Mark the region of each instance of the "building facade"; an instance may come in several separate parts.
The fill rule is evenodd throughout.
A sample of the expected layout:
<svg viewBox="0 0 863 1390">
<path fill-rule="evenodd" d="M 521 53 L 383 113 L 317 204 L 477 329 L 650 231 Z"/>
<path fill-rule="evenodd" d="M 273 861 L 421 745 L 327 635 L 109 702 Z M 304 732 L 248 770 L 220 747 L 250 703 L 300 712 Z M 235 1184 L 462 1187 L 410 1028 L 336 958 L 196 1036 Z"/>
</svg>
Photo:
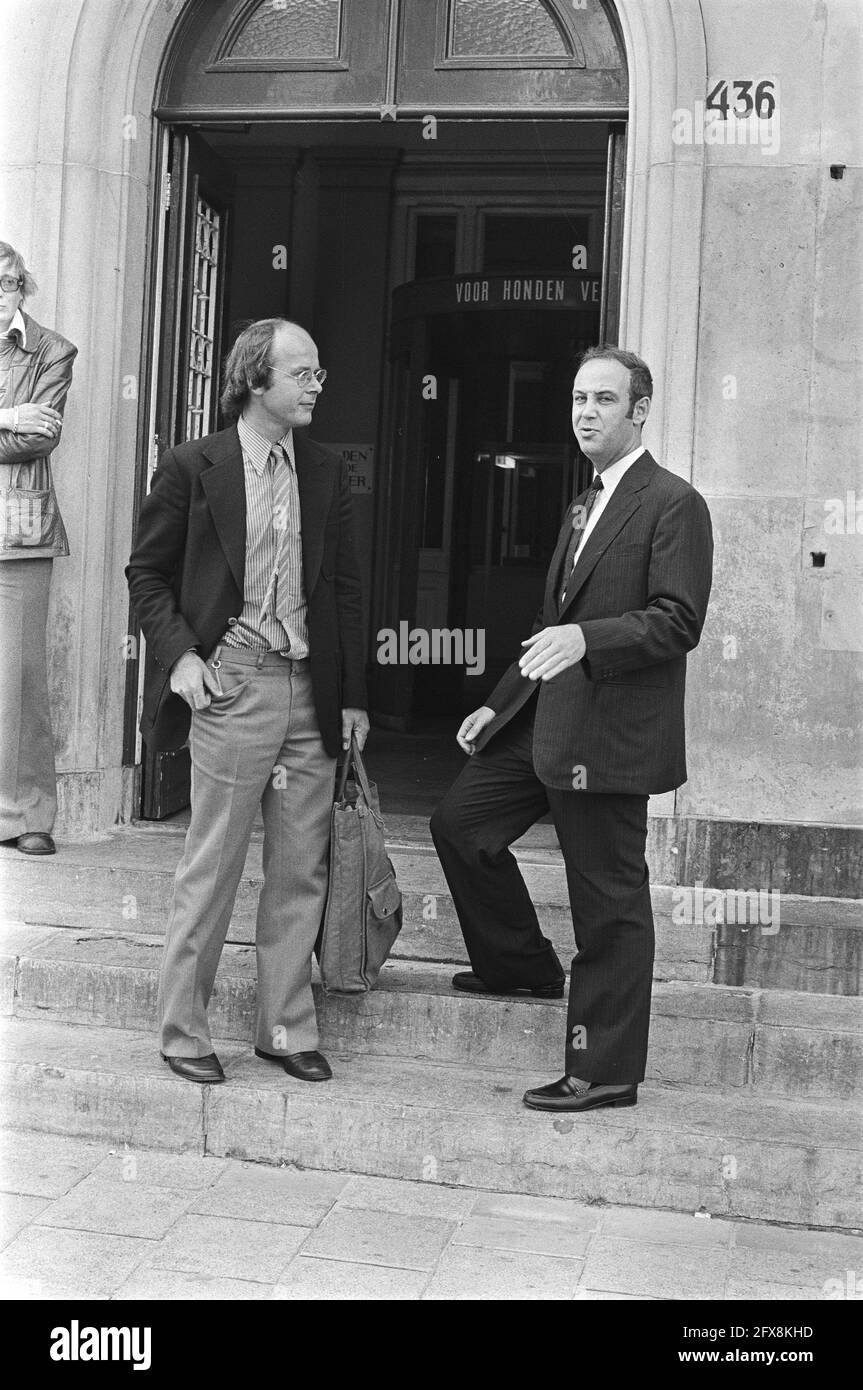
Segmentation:
<svg viewBox="0 0 863 1390">
<path fill-rule="evenodd" d="M 350 458 L 370 613 L 368 651 L 376 722 L 403 730 L 430 708 L 452 713 L 478 705 L 530 619 L 562 508 L 583 476 L 567 421 L 572 356 L 600 336 L 641 353 L 653 368 L 657 390 L 644 440 L 659 461 L 692 481 L 710 503 L 718 546 L 709 624 L 689 665 L 689 782 L 652 805 L 652 872 L 660 882 L 729 882 L 832 897 L 862 897 L 859 709 L 863 643 L 863 481 L 860 474 L 861 139 L 861 13 L 853 0 L 280 0 L 12 0 L 5 9 L 3 237 L 22 251 L 41 285 L 29 309 L 80 347 L 55 479 L 73 555 L 55 565 L 49 654 L 63 835 L 92 835 L 140 814 L 163 815 L 184 797 L 183 757 L 150 761 L 135 732 L 143 652 L 122 579 L 138 508 L 161 448 L 217 427 L 218 358 L 241 321 L 283 313 L 311 329 L 330 374 L 313 433 Z M 380 662 L 379 632 L 485 629 L 484 672 Z"/>
</svg>

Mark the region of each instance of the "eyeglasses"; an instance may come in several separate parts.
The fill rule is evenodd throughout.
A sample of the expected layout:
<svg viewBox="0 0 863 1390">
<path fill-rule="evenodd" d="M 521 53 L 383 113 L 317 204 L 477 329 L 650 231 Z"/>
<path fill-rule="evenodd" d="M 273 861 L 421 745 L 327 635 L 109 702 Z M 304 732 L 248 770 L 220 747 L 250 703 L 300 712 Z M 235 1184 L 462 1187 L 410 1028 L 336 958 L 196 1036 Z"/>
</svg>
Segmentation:
<svg viewBox="0 0 863 1390">
<path fill-rule="evenodd" d="M 285 372 L 275 368 L 270 369 L 277 374 L 293 379 L 301 388 L 307 388 L 314 379 L 322 387 L 329 376 L 327 370 L 322 368 L 314 369 L 306 368 L 290 372 Z"/>
<path fill-rule="evenodd" d="M 4 292 L 12 292 L 19 289 L 23 284 L 23 278 L 5 275 L 0 277 L 0 288 Z"/>
</svg>

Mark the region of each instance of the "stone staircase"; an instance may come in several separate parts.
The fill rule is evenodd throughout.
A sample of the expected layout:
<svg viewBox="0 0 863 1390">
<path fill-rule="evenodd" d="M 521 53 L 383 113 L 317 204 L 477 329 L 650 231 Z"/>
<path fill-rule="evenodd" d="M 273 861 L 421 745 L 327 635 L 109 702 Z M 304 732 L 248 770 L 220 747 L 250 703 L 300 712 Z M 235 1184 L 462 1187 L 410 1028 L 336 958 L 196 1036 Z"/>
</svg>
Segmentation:
<svg viewBox="0 0 863 1390">
<path fill-rule="evenodd" d="M 25 860 L 13 850 L 0 850 L 6 924 L 0 944 L 0 996 L 6 1020 L 1 1063 L 4 1124 L 128 1144 L 486 1188 L 844 1229 L 863 1227 L 860 1175 L 863 1014 L 859 998 L 843 993 L 849 973 L 825 960 L 812 902 L 783 903 L 782 947 L 789 959 L 778 969 L 776 935 L 763 942 L 764 970 L 799 982 L 797 990 L 718 984 L 724 944 L 722 928 L 675 925 L 669 887 L 653 889 L 658 945 L 648 1074 L 636 1108 L 557 1117 L 525 1110 L 522 1090 L 560 1075 L 566 1001 L 479 999 L 452 990 L 451 971 L 466 959 L 454 909 L 423 822 L 404 816 L 389 824 L 392 856 L 405 897 L 405 926 L 378 988 L 367 997 L 318 997 L 323 1047 L 334 1065 L 335 1080 L 322 1087 L 299 1084 L 253 1056 L 254 916 L 260 873 L 260 842 L 253 840 L 211 1007 L 212 1032 L 230 1084 L 201 1088 L 176 1080 L 159 1058 L 153 1032 L 161 935 L 183 831 L 152 827 L 125 828 L 91 844 L 62 844 L 55 859 Z M 515 847 L 545 930 L 566 962 L 573 951 L 562 864 L 549 827 L 538 826 Z M 859 927 L 847 903 L 823 913 L 857 960 Z"/>
</svg>

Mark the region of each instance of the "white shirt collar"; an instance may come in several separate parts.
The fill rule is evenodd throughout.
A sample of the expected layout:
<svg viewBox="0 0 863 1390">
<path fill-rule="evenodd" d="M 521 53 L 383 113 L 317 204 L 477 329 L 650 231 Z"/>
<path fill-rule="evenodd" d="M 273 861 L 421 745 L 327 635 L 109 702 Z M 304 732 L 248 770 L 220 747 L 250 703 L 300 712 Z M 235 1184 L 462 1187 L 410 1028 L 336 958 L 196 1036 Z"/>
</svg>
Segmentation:
<svg viewBox="0 0 863 1390">
<path fill-rule="evenodd" d="M 603 486 L 602 493 L 607 498 L 614 491 L 626 472 L 639 457 L 645 452 L 645 448 L 642 444 L 632 451 L 602 471 L 601 476 Z"/>
<path fill-rule="evenodd" d="M 273 445 L 271 441 L 267 439 L 251 426 L 243 415 L 236 421 L 242 451 L 260 475 L 266 468 Z M 292 430 L 288 429 L 277 443 L 283 446 L 291 466 L 295 468 L 293 449 Z"/>
<path fill-rule="evenodd" d="M 16 332 L 20 334 L 20 338 L 22 345 L 26 340 L 26 326 L 19 306 L 8 327 L 4 332 L 0 333 L 0 337 L 5 338 L 11 338 Z"/>
</svg>

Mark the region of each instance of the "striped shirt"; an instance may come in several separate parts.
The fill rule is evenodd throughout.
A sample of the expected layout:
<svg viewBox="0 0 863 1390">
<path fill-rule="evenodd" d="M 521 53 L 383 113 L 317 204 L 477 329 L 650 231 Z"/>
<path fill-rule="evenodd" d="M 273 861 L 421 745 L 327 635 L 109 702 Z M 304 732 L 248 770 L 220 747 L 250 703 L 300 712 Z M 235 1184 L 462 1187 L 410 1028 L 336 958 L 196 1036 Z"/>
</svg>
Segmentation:
<svg viewBox="0 0 863 1390">
<path fill-rule="evenodd" d="M 236 623 L 232 620 L 221 641 L 227 646 L 242 647 L 259 651 L 274 650 L 298 660 L 309 655 L 307 605 L 303 579 L 300 506 L 291 429 L 278 442 L 286 452 L 290 474 L 290 487 L 287 524 L 288 530 L 286 559 L 279 574 L 279 589 L 291 594 L 291 610 L 283 625 L 272 612 L 262 615 L 261 611 L 277 557 L 281 534 L 273 503 L 273 468 L 269 461 L 273 445 L 240 417 L 237 425 L 243 457 L 247 515 L 243 607 Z"/>
</svg>

